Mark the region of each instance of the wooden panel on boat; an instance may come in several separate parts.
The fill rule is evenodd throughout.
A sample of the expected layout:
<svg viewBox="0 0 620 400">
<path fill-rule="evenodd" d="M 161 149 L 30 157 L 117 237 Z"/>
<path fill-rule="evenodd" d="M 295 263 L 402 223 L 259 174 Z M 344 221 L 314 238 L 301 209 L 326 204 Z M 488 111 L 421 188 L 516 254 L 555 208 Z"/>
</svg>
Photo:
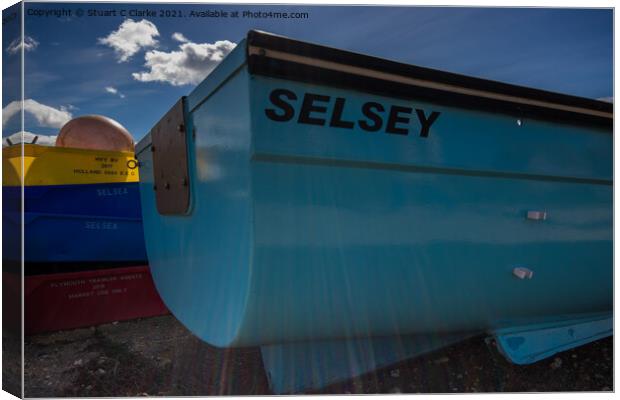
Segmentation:
<svg viewBox="0 0 620 400">
<path fill-rule="evenodd" d="M 186 213 L 189 207 L 189 194 L 188 161 L 184 115 L 184 97 L 182 97 L 154 127 L 151 131 L 152 141 L 151 151 L 153 152 L 154 184 L 158 212 L 165 215 Z"/>
</svg>

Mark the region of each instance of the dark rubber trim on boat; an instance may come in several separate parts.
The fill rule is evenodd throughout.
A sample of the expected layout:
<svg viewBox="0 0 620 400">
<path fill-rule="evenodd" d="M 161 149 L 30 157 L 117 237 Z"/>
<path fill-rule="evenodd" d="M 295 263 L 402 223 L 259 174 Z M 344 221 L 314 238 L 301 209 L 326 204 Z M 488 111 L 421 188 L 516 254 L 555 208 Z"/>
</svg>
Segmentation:
<svg viewBox="0 0 620 400">
<path fill-rule="evenodd" d="M 541 118 L 590 125 L 599 125 L 609 128 L 613 127 L 613 104 L 605 102 L 477 78 L 415 66 L 300 41 L 257 31 L 249 31 L 247 40 L 248 66 L 250 73 L 312 83 L 323 84 L 409 99 L 420 99 L 436 103 L 486 111 L 506 113 L 522 118 Z"/>
</svg>

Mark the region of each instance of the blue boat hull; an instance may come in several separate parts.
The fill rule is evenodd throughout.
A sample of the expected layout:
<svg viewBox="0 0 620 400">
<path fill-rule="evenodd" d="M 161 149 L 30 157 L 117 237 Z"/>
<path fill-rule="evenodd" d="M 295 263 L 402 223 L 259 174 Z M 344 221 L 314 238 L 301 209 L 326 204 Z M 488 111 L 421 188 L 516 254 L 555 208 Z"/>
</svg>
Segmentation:
<svg viewBox="0 0 620 400">
<path fill-rule="evenodd" d="M 132 183 L 75 184 L 69 185 L 55 185 L 25 186 L 24 191 L 24 205 L 26 213 L 40 213 L 82 215 L 94 215 L 127 218 L 141 218 L 138 182 Z M 3 198 L 11 202 L 19 201 L 21 187 L 4 187 L 5 194 Z"/>
<path fill-rule="evenodd" d="M 186 105 L 191 203 L 185 215 L 161 215 L 157 206 L 151 137 L 138 144 L 141 178 L 140 187 L 147 252 L 156 286 L 168 308 L 196 335 L 215 346 L 267 345 L 297 341 L 333 340 L 446 332 L 483 331 L 539 324 L 553 324 L 612 312 L 613 295 L 612 191 L 612 137 L 607 128 L 531 118 L 464 107 L 418 98 L 413 91 L 407 99 L 313 82 L 303 82 L 253 74 L 247 64 L 244 41 L 187 99 Z M 440 115 L 426 134 L 415 113 L 399 125 L 409 133 L 384 131 L 390 109 L 422 110 L 427 117 L 434 111 Z M 371 132 L 363 127 L 365 104 L 380 104 L 384 130 Z M 304 116 L 308 93 L 314 96 L 316 109 Z M 533 273 L 528 280 L 517 276 L 521 269 Z M 547 217 L 529 218 L 530 213 Z"/>
<path fill-rule="evenodd" d="M 131 261 L 142 262 L 146 260 L 138 188 L 138 183 L 110 183 L 102 184 L 31 186 L 24 187 L 24 262 L 122 262 Z M 19 211 L 21 187 L 3 186 L 3 231 L 8 232 L 20 232 L 21 217 Z M 19 245 L 20 235 L 11 235 L 3 240 L 5 259 L 20 260 Z"/>
</svg>

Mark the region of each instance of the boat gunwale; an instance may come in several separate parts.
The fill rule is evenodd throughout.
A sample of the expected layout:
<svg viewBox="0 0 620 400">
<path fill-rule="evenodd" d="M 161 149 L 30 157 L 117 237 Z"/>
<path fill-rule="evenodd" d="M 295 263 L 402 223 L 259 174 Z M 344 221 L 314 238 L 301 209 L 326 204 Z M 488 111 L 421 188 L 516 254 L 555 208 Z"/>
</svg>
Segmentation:
<svg viewBox="0 0 620 400">
<path fill-rule="evenodd" d="M 425 98 L 434 102 L 452 104 L 462 107 L 502 112 L 519 115 L 540 117 L 547 119 L 602 125 L 610 128 L 613 124 L 613 104 L 607 102 L 469 76 L 413 65 L 297 40 L 252 29 L 247 36 L 247 59 L 250 73 L 280 78 L 313 82 L 406 98 Z"/>
</svg>

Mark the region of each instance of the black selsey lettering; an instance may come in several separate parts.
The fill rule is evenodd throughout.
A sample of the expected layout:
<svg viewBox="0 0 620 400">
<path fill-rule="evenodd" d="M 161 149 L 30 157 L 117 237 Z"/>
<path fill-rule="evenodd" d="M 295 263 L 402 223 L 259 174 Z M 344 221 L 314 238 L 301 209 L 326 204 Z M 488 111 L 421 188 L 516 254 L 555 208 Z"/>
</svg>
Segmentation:
<svg viewBox="0 0 620 400">
<path fill-rule="evenodd" d="M 421 126 L 420 135 L 422 137 L 428 137 L 429 135 L 431 125 L 436 121 L 440 114 L 440 112 L 433 111 L 427 119 L 423 109 L 416 109 L 416 113 L 420 122 Z"/>
<path fill-rule="evenodd" d="M 282 110 L 282 114 L 278 114 L 275 109 L 266 109 L 265 113 L 267 117 L 275 121 L 281 122 L 285 122 L 290 120 L 294 117 L 295 110 L 291 104 L 282 99 L 282 97 L 286 97 L 290 100 L 297 100 L 297 97 L 295 93 L 289 90 L 285 89 L 274 89 L 271 93 L 269 98 L 272 104 Z"/>
<path fill-rule="evenodd" d="M 410 120 L 408 116 L 404 118 L 403 114 L 411 114 L 412 108 L 408 107 L 404 107 L 398 106 L 393 105 L 390 110 L 388 122 L 386 128 L 386 132 L 394 134 L 407 135 L 409 131 L 408 128 L 399 128 L 395 125 L 398 123 L 408 124 Z"/>
<path fill-rule="evenodd" d="M 342 116 L 345 102 L 345 98 L 337 97 L 335 103 L 334 108 L 330 122 L 330 127 L 335 127 L 351 129 L 354 127 L 354 122 L 342 120 Z"/>
<path fill-rule="evenodd" d="M 359 113 L 359 109 L 355 110 L 347 107 L 348 101 L 347 97 L 335 97 L 334 103 L 331 96 L 314 93 L 304 93 L 300 103 L 296 93 L 289 89 L 273 89 L 269 95 L 269 99 L 274 108 L 265 108 L 264 112 L 269 119 L 279 122 L 285 122 L 293 120 L 297 114 L 297 123 L 312 125 L 323 126 L 327 123 L 329 127 L 353 129 L 357 126 L 362 130 L 369 132 L 376 132 L 382 130 L 389 134 L 408 135 L 412 128 L 410 124 L 414 109 L 420 124 L 419 137 L 429 138 L 431 128 L 441 113 L 436 111 L 431 111 L 427 114 L 423 109 L 401 106 L 392 104 L 384 105 L 380 103 L 371 101 L 363 103 L 361 107 L 362 118 L 349 120 L 344 119 L 345 107 L 350 117 L 356 116 L 355 111 Z M 300 107 L 298 114 L 295 107 Z"/>
<path fill-rule="evenodd" d="M 381 104 L 374 102 L 366 102 L 362 108 L 362 112 L 372 124 L 371 124 L 366 120 L 359 120 L 358 123 L 361 129 L 371 132 L 379 131 L 382 127 L 383 122 L 382 117 L 372 110 L 375 109 L 380 112 L 384 112 L 384 108 Z"/>
<path fill-rule="evenodd" d="M 311 117 L 310 114 L 314 112 L 317 113 L 326 113 L 328 107 L 315 105 L 315 102 L 324 102 L 326 103 L 330 101 L 330 96 L 320 95 L 318 94 L 306 93 L 303 102 L 302 107 L 298 119 L 298 123 L 301 123 L 313 125 L 319 125 L 321 126 L 325 124 L 325 119 Z"/>
</svg>

